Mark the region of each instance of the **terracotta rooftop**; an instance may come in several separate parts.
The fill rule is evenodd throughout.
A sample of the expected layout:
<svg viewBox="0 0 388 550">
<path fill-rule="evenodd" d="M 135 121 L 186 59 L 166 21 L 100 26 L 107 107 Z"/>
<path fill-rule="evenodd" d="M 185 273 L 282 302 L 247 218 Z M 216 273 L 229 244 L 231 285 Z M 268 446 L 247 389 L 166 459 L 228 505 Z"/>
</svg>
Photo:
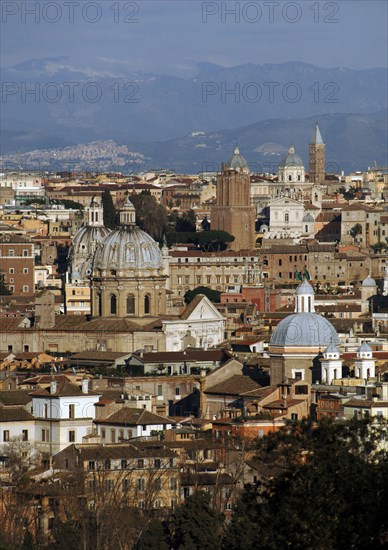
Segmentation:
<svg viewBox="0 0 388 550">
<path fill-rule="evenodd" d="M 253 380 L 247 376 L 241 375 L 235 375 L 230 378 L 211 387 L 205 390 L 205 393 L 210 394 L 222 394 L 235 396 L 243 394 L 247 392 L 261 388 L 261 386 Z"/>
<path fill-rule="evenodd" d="M 122 407 L 121 409 L 104 419 L 96 420 L 96 423 L 101 424 L 122 425 L 126 426 L 135 425 L 154 425 L 161 424 L 165 425 L 174 423 L 169 419 L 152 413 L 144 409 L 139 409 L 128 407 Z"/>
</svg>

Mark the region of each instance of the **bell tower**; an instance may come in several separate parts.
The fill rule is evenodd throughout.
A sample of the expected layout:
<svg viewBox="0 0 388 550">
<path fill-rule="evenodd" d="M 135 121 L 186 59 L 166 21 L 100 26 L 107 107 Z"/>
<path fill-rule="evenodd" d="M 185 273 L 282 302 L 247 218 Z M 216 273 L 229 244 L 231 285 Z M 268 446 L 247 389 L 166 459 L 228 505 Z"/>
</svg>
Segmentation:
<svg viewBox="0 0 388 550">
<path fill-rule="evenodd" d="M 325 180 L 325 145 L 322 138 L 319 128 L 318 123 L 316 123 L 311 140 L 309 147 L 309 171 L 310 183 L 315 184 L 323 184 Z"/>
<path fill-rule="evenodd" d="M 238 147 L 236 147 L 233 155 L 229 162 L 222 164 L 221 174 L 217 175 L 216 206 L 212 208 L 211 221 L 211 229 L 225 231 L 234 236 L 235 240 L 228 246 L 232 250 L 252 250 L 255 246 L 255 208 L 251 206 L 250 187 L 250 177 L 249 168 L 245 158 L 241 155 Z"/>
</svg>

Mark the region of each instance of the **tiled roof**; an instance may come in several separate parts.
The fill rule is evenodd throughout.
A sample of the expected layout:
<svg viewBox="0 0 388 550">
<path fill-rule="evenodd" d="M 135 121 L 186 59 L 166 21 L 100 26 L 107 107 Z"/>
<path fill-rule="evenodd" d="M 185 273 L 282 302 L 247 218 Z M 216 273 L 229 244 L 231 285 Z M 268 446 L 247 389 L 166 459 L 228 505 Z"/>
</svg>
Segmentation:
<svg viewBox="0 0 388 550">
<path fill-rule="evenodd" d="M 15 422 L 33 420 L 35 418 L 22 407 L 0 407 L 0 422 Z"/>
<path fill-rule="evenodd" d="M 84 445 L 73 445 L 72 447 L 78 451 L 82 461 L 111 459 L 120 459 L 160 457 L 175 458 L 176 454 L 163 446 L 155 446 L 148 449 L 138 448 L 134 445 L 126 443 L 121 444 L 98 444 L 94 445 L 90 444 Z"/>
<path fill-rule="evenodd" d="M 207 486 L 232 485 L 235 483 L 233 479 L 229 474 L 216 472 L 217 473 L 189 473 L 181 475 L 181 486 L 189 486 L 193 485 L 198 486 Z"/>
<path fill-rule="evenodd" d="M 238 395 L 244 394 L 247 392 L 261 388 L 262 387 L 253 380 L 247 376 L 241 375 L 235 375 L 230 378 L 207 389 L 206 389 L 205 393 L 213 394 Z"/>
<path fill-rule="evenodd" d="M 144 363 L 162 363 L 166 362 L 199 361 L 227 361 L 231 356 L 223 350 L 192 350 L 188 349 L 184 351 L 170 352 L 155 352 L 143 353 L 143 355 L 138 354 L 134 354 L 135 357 Z"/>
<path fill-rule="evenodd" d="M 122 408 L 105 419 L 96 420 L 96 423 L 100 424 L 123 425 L 127 426 L 130 425 L 142 425 L 173 424 L 173 421 L 169 419 L 152 413 L 144 409 L 139 409 L 128 407 L 122 407 Z"/>
<path fill-rule="evenodd" d="M 47 396 L 56 397 L 84 396 L 93 395 L 102 395 L 102 392 L 88 391 L 88 393 L 84 394 L 79 386 L 66 382 L 61 383 L 57 383 L 57 391 L 53 393 L 50 393 L 50 386 L 46 389 L 41 388 L 30 393 L 34 397 L 49 397 Z"/>
<path fill-rule="evenodd" d="M 0 393 L 0 403 L 3 403 L 5 405 L 25 405 L 31 401 L 31 397 L 27 391 L 23 390 L 2 390 Z"/>
</svg>

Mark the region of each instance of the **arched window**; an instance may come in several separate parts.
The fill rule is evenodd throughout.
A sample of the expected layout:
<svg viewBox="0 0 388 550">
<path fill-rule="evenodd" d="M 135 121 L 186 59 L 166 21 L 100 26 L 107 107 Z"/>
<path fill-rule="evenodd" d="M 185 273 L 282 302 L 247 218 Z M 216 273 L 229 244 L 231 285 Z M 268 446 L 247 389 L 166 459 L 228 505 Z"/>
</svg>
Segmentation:
<svg viewBox="0 0 388 550">
<path fill-rule="evenodd" d="M 110 298 L 110 314 L 112 315 L 116 315 L 117 313 L 117 298 L 115 294 L 112 294 Z"/>
<path fill-rule="evenodd" d="M 150 297 L 147 293 L 144 298 L 144 312 L 145 314 L 149 314 L 150 312 Z"/>
<path fill-rule="evenodd" d="M 288 177 L 288 181 L 292 181 L 292 177 L 290 174 Z"/>
<path fill-rule="evenodd" d="M 129 315 L 133 315 L 135 312 L 135 299 L 133 294 L 129 294 L 127 297 L 127 314 Z"/>
<path fill-rule="evenodd" d="M 287 212 L 285 215 L 285 222 L 288 223 L 289 221 L 289 215 Z"/>
</svg>

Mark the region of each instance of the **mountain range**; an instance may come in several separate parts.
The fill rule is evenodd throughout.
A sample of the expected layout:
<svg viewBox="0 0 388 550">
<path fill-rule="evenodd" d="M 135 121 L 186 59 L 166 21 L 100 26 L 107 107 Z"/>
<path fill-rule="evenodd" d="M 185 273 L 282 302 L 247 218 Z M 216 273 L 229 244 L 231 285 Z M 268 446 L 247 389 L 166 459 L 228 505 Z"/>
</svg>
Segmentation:
<svg viewBox="0 0 388 550">
<path fill-rule="evenodd" d="M 1 69 L 2 103 L 1 154 L 51 148 L 59 149 L 70 145 L 110 139 L 148 157 L 151 165 L 170 166 L 178 171 L 198 171 L 205 164 L 218 164 L 230 155 L 237 141 L 249 162 L 259 165 L 277 163 L 292 141 L 303 159 L 307 162 L 309 140 L 315 121 L 319 122 L 327 148 L 327 159 L 334 169 L 363 169 L 375 162 L 379 165 L 387 165 L 387 73 L 385 69 L 352 70 L 344 68 L 325 69 L 298 62 L 257 65 L 249 64 L 226 68 L 211 64 L 199 64 L 198 73 L 190 78 L 127 71 L 105 59 L 96 65 L 78 68 L 74 61 L 67 58 L 47 58 L 28 61 L 13 67 Z"/>
</svg>

